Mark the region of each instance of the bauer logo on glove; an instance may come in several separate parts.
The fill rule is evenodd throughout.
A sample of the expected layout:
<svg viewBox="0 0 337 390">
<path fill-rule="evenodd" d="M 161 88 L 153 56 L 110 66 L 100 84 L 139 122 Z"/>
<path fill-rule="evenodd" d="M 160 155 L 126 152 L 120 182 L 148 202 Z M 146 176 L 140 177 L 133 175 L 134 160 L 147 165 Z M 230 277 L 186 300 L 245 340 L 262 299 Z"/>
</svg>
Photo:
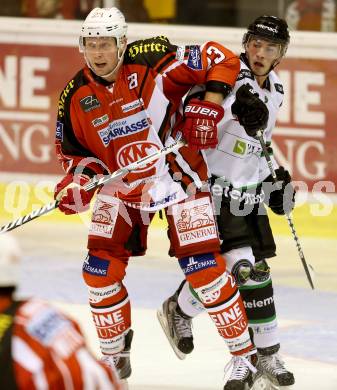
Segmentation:
<svg viewBox="0 0 337 390">
<path fill-rule="evenodd" d="M 204 107 L 200 105 L 192 105 L 190 104 L 186 106 L 185 110 L 185 114 L 189 112 L 206 116 L 210 118 L 216 119 L 219 114 L 219 111 L 217 110 L 210 109 L 206 107 Z"/>
<path fill-rule="evenodd" d="M 217 132 L 217 125 L 223 117 L 224 113 L 223 107 L 217 104 L 206 101 L 201 101 L 197 99 L 192 99 L 185 108 L 184 115 L 183 130 L 183 135 L 189 146 L 193 149 L 201 150 L 202 149 L 215 148 L 218 143 Z"/>
</svg>

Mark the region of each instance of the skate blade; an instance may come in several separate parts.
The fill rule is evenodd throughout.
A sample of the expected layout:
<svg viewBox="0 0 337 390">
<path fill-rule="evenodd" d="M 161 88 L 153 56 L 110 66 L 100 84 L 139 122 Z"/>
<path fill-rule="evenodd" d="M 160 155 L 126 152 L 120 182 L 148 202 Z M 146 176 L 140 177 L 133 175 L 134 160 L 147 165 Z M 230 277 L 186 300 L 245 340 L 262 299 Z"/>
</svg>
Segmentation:
<svg viewBox="0 0 337 390">
<path fill-rule="evenodd" d="M 272 379 L 272 378 L 265 374 L 266 381 L 269 383 L 269 388 L 268 386 L 267 390 L 290 390 L 294 389 L 294 385 L 288 385 L 282 386 L 277 383 L 276 382 L 276 381 Z"/>
<path fill-rule="evenodd" d="M 263 375 L 259 374 L 258 375 L 254 380 L 254 381 L 253 385 L 248 389 L 253 390 L 271 390 L 270 385 L 270 383 Z"/>
<path fill-rule="evenodd" d="M 186 358 L 186 354 L 185 354 L 179 350 L 172 339 L 171 339 L 169 331 L 169 327 L 165 317 L 163 313 L 162 309 L 158 309 L 160 310 L 157 310 L 157 317 L 160 324 L 172 348 L 176 355 L 180 360 L 184 360 Z"/>
<path fill-rule="evenodd" d="M 262 375 L 260 374 L 254 381 L 254 382 L 250 390 L 290 390 L 294 389 L 294 385 L 286 386 L 279 386 L 281 385 L 275 383 L 267 376 L 263 374 Z"/>
</svg>

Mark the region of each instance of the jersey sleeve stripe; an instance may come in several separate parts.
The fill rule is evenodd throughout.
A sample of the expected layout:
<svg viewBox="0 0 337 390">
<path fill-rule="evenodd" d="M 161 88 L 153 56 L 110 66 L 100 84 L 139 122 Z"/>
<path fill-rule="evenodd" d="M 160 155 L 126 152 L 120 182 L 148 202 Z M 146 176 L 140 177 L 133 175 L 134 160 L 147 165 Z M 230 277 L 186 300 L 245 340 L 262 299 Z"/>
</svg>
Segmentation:
<svg viewBox="0 0 337 390">
<path fill-rule="evenodd" d="M 177 165 L 179 165 L 184 173 L 186 175 L 190 178 L 192 179 L 192 180 L 199 189 L 202 185 L 202 181 L 199 175 L 197 170 L 193 169 L 193 168 L 190 163 L 190 162 L 185 159 L 184 158 L 182 154 L 178 151 L 176 154 L 176 159 Z"/>
<path fill-rule="evenodd" d="M 118 377 L 113 368 L 106 368 L 100 364 L 92 357 L 88 351 L 83 348 L 77 352 L 76 356 L 81 368 L 83 375 L 83 381 L 84 389 L 111 389 L 111 381 L 108 374 L 109 373 L 115 385 L 117 383 L 116 379 Z M 114 377 L 112 373 L 116 374 Z M 111 370 L 111 375 L 109 371 L 109 370 Z"/>
<path fill-rule="evenodd" d="M 166 129 L 167 129 L 170 117 L 172 105 L 172 103 L 169 103 L 166 109 L 165 117 L 164 118 L 158 131 L 158 135 L 162 142 L 164 143 L 164 139 L 166 134 Z"/>
<path fill-rule="evenodd" d="M 175 51 L 174 53 L 170 53 L 165 56 L 156 66 L 154 69 L 157 73 L 161 73 L 167 67 L 171 64 L 172 61 L 174 61 L 176 55 Z"/>
<path fill-rule="evenodd" d="M 145 87 L 147 79 L 149 74 L 150 68 L 148 67 L 147 66 L 145 74 L 142 80 L 141 85 L 139 89 L 139 99 L 142 96 L 144 87 Z"/>
<path fill-rule="evenodd" d="M 64 387 L 67 389 L 71 390 L 75 390 L 71 372 L 70 372 L 69 368 L 61 358 L 54 353 L 51 354 L 51 355 L 56 367 L 57 367 L 62 377 L 64 383 Z"/>
</svg>

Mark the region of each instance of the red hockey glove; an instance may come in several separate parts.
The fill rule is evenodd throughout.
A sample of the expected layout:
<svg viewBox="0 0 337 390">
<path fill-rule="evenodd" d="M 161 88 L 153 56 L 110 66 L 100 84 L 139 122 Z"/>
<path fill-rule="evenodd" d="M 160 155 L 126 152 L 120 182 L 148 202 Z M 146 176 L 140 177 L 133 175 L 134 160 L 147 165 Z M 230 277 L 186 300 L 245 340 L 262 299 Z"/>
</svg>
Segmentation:
<svg viewBox="0 0 337 390">
<path fill-rule="evenodd" d="M 201 101 L 197 99 L 191 99 L 191 101 L 186 105 L 184 113 L 183 131 L 183 135 L 189 146 L 194 149 L 202 149 L 215 148 L 218 143 L 217 132 L 217 125 L 224 116 L 224 111 L 223 107 L 215 103 L 205 101 Z"/>
<path fill-rule="evenodd" d="M 88 210 L 90 206 L 90 202 L 96 190 L 92 190 L 88 192 L 84 190 L 83 186 L 89 182 L 90 178 L 85 175 L 76 175 L 68 174 L 56 185 L 54 193 L 54 199 L 59 201 L 58 209 L 66 215 L 80 213 Z"/>
</svg>

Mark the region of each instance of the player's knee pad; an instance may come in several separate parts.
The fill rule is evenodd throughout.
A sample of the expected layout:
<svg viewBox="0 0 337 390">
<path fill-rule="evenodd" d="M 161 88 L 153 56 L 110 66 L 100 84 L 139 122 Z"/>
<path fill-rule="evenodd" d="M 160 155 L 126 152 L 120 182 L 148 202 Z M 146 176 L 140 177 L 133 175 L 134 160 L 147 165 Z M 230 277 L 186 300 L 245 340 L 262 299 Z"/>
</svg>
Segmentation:
<svg viewBox="0 0 337 390">
<path fill-rule="evenodd" d="M 212 282 L 222 275 L 226 270 L 226 265 L 224 260 L 222 256 L 216 253 L 206 253 L 185 257 L 179 258 L 179 264 L 186 278 L 194 289 L 208 284 Z"/>
<path fill-rule="evenodd" d="M 212 253 L 208 253 L 204 254 L 191 256 L 179 259 L 179 263 L 184 273 L 187 280 L 190 284 L 205 307 L 221 302 L 234 294 L 237 290 L 233 276 L 226 271 L 225 261 L 221 255 Z"/>
<path fill-rule="evenodd" d="M 266 262 L 264 260 L 257 263 L 252 269 L 250 279 L 242 286 L 240 286 L 240 292 L 245 304 L 248 319 L 255 320 L 263 318 L 269 318 L 275 316 L 275 307 L 274 303 L 272 282 L 270 274 L 270 270 Z"/>
<path fill-rule="evenodd" d="M 249 325 L 252 329 L 254 334 L 254 341 L 257 347 L 262 348 L 277 344 L 279 341 L 277 329 L 276 310 L 275 311 L 274 296 L 272 282 L 268 265 L 264 260 L 257 262 L 252 270 L 250 280 L 244 285 L 240 287 L 240 292 L 244 303 Z"/>
<path fill-rule="evenodd" d="M 227 270 L 231 272 L 235 279 L 238 286 L 245 284 L 250 277 L 251 272 L 255 263 L 255 258 L 252 251 L 252 247 L 246 246 L 248 247 L 236 248 L 224 253 L 223 256 L 225 257 L 227 266 Z"/>
<path fill-rule="evenodd" d="M 120 259 L 113 256 L 113 255 L 106 251 L 98 250 L 100 251 L 90 250 L 83 264 L 83 278 L 88 288 L 90 304 L 97 306 L 104 306 L 118 302 L 125 298 L 127 296 L 127 292 L 122 282 L 125 274 L 125 270 L 127 263 L 127 259 Z"/>
<path fill-rule="evenodd" d="M 104 354 L 114 354 L 120 352 L 124 347 L 124 336 L 131 327 L 131 314 L 130 303 L 127 291 L 122 282 L 125 272 L 125 268 L 127 264 L 127 260 L 115 258 L 108 252 L 100 251 L 95 252 L 91 250 L 83 264 L 83 277 L 88 288 L 90 306 L 95 326 L 97 331 L 101 349 Z"/>
<path fill-rule="evenodd" d="M 233 276 L 226 270 L 224 258 L 222 256 L 209 253 L 208 254 L 191 256 L 187 258 L 183 258 L 178 261 L 185 274 L 186 278 L 193 288 L 217 328 L 218 332 L 225 340 L 231 353 L 238 354 L 251 350 L 253 348 L 248 331 L 247 319 L 242 301 Z"/>
</svg>

